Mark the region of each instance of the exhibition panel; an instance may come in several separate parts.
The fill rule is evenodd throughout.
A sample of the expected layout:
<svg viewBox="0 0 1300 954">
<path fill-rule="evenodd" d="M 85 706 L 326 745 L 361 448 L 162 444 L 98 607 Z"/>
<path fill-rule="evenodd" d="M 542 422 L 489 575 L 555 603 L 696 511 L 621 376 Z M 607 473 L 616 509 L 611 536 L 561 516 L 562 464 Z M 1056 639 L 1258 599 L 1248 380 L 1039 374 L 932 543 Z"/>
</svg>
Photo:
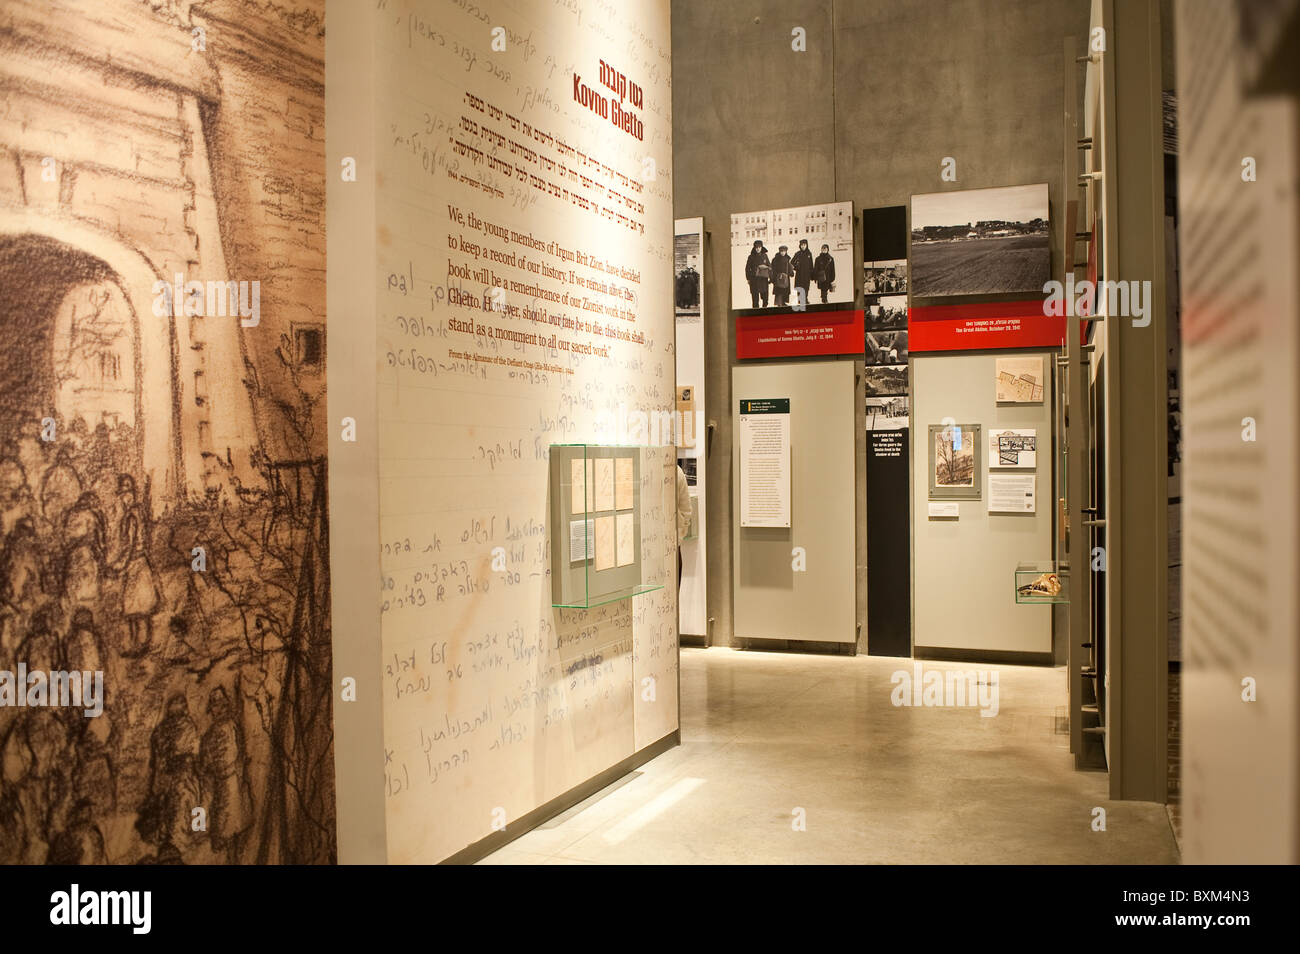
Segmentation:
<svg viewBox="0 0 1300 954">
<path fill-rule="evenodd" d="M 865 475 L 867 558 L 865 641 L 870 655 L 911 656 L 912 642 L 910 446 L 911 427 L 907 372 L 909 349 L 907 208 L 901 205 L 862 210 L 862 224 L 864 273 L 863 296 L 865 335 L 863 384 L 866 438 Z"/>
<path fill-rule="evenodd" d="M 856 640 L 854 609 L 854 530 L 844 516 L 845 502 L 854 499 L 854 367 L 850 361 L 834 361 L 745 364 L 732 369 L 732 392 L 739 424 L 733 433 L 733 499 L 737 518 L 734 524 L 736 635 L 746 639 L 773 639 L 851 644 Z"/>
<path fill-rule="evenodd" d="M 644 0 L 595 16 L 498 4 L 463 9 L 427 0 L 392 9 L 380 3 L 340 43 L 376 65 L 370 100 L 345 102 L 330 116 L 329 135 L 344 158 L 365 138 L 377 142 L 374 160 L 331 208 L 331 228 L 365 228 L 354 216 L 372 202 L 376 243 L 369 255 L 331 260 L 331 278 L 372 288 L 364 310 L 345 319 L 374 329 L 376 366 L 362 381 L 378 394 L 375 416 L 349 464 L 378 472 L 379 621 L 383 672 L 357 681 L 382 697 L 387 861 L 436 862 L 520 831 L 522 819 L 677 731 L 677 604 L 672 580 L 676 419 L 670 300 L 672 289 L 668 3 Z"/>
<path fill-rule="evenodd" d="M 731 214 L 731 306 L 736 328 L 736 358 L 741 359 L 854 354 L 859 352 L 863 315 L 856 305 L 853 260 L 855 234 L 852 202 L 838 202 L 822 205 Z"/>
<path fill-rule="evenodd" d="M 1300 860 L 1300 777 L 1294 760 L 1300 749 L 1300 702 L 1292 690 L 1300 681 L 1300 517 L 1298 436 L 1300 432 L 1300 248 L 1300 107 L 1294 94 L 1296 54 L 1267 26 L 1283 7 L 1253 9 L 1255 33 L 1238 34 L 1231 11 L 1210 0 L 1185 3 L 1185 26 L 1178 31 L 1178 79 L 1186 94 L 1183 104 L 1200 135 L 1184 135 L 1178 186 L 1186 240 L 1183 259 L 1199 265 L 1183 272 L 1186 425 L 1184 574 L 1183 755 L 1187 862 L 1293 864 Z M 1243 60 L 1241 72 L 1218 84 L 1204 83 L 1199 63 Z M 1230 236 L 1245 227 L 1244 248 Z"/>
<path fill-rule="evenodd" d="M 690 525 L 680 547 L 679 627 L 682 635 L 709 637 L 708 585 L 708 465 L 713 428 L 705 413 L 710 392 L 706 385 L 704 293 L 704 244 L 706 236 L 703 218 L 688 218 L 675 221 L 674 252 L 676 337 L 674 348 L 677 375 L 678 463 L 686 480 L 691 504 Z"/>
<path fill-rule="evenodd" d="M 1052 354 L 1015 354 L 1013 361 L 1038 368 L 1038 384 L 1026 389 L 1038 399 L 1014 404 L 997 400 L 1008 357 L 982 354 L 913 355 L 913 412 L 918 434 L 927 435 L 927 446 L 913 454 L 914 534 L 914 646 L 928 656 L 947 650 L 1009 654 L 1042 662 L 1053 649 L 1050 608 L 1019 604 L 1019 564 L 1053 559 L 1053 507 L 1038 502 L 1051 494 L 1051 456 L 1023 450 L 1026 440 L 1049 442 L 1052 434 L 1052 404 L 1043 396 L 1041 370 Z"/>
</svg>

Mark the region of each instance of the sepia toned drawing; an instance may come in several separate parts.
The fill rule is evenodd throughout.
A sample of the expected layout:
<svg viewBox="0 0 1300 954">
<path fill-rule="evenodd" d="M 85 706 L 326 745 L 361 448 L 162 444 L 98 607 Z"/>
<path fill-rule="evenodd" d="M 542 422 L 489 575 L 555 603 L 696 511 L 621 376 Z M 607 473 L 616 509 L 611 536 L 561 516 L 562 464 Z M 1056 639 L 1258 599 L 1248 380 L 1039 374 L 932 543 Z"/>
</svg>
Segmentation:
<svg viewBox="0 0 1300 954">
<path fill-rule="evenodd" d="M 616 461 L 616 475 L 615 510 L 630 510 L 635 504 L 635 460 L 630 457 L 618 457 Z"/>
<path fill-rule="evenodd" d="M 595 486 L 594 501 L 594 510 L 599 511 L 606 511 L 615 509 L 615 472 L 614 459 L 603 457 L 594 461 Z"/>
<path fill-rule="evenodd" d="M 615 516 L 611 515 L 597 517 L 594 522 L 594 560 L 594 570 L 601 571 L 616 568 L 616 539 Z"/>
<path fill-rule="evenodd" d="M 996 358 L 995 379 L 995 394 L 997 403 L 1042 403 L 1044 396 L 1043 356 L 1037 355 L 1028 357 L 1012 356 L 1001 357 Z"/>
<path fill-rule="evenodd" d="M 182 2 L 12 0 L 0 25 L 0 441 L 0 670 L 103 672 L 103 715 L 88 717 L 78 708 L 0 706 L 0 863 L 59 864 L 331 863 L 335 840 L 325 407 L 324 0 Z"/>
<path fill-rule="evenodd" d="M 938 486 L 949 487 L 967 487 L 973 485 L 974 465 L 973 449 L 969 444 L 963 449 L 954 439 L 939 437 L 936 443 L 936 450 L 938 462 L 935 472 L 935 481 Z"/>
<path fill-rule="evenodd" d="M 929 499 L 980 499 L 981 425 L 929 425 Z"/>
<path fill-rule="evenodd" d="M 621 567 L 630 565 L 635 562 L 635 516 L 631 513 L 616 514 L 616 566 Z"/>
</svg>

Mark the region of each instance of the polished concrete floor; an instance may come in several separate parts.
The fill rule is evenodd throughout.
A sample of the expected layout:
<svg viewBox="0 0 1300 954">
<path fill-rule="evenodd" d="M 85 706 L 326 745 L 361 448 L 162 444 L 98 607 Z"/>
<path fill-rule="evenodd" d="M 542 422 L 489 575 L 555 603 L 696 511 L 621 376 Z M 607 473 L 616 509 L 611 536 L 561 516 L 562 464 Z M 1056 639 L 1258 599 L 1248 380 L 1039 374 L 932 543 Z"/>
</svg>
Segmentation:
<svg viewBox="0 0 1300 954">
<path fill-rule="evenodd" d="M 1179 857 L 1164 805 L 1109 801 L 1104 773 L 1074 771 L 1062 724 L 1067 699 L 1063 669 L 924 662 L 924 670 L 982 670 L 998 672 L 998 713 L 984 718 L 977 707 L 896 707 L 890 702 L 895 670 L 913 671 L 912 660 L 684 648 L 681 681 L 682 744 L 575 808 L 505 846 L 482 862 L 510 864 L 653 863 L 1017 863 L 1178 863 Z M 1094 830 L 1095 807 L 1105 808 L 1105 831 Z"/>
</svg>

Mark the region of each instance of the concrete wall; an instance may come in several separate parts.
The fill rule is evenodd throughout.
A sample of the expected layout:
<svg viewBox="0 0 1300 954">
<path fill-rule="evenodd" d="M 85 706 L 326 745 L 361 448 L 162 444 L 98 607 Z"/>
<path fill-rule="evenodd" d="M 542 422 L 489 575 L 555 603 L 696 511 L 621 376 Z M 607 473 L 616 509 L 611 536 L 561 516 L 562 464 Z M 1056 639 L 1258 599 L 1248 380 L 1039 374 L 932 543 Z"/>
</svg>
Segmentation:
<svg viewBox="0 0 1300 954">
<path fill-rule="evenodd" d="M 704 216 L 707 246 L 705 279 L 707 419 L 718 422 L 707 467 L 710 487 L 731 487 L 731 367 L 735 362 L 734 324 L 729 313 L 729 215 L 737 212 L 851 199 L 856 209 L 908 203 L 911 193 L 1048 181 L 1053 215 L 1061 214 L 1062 96 L 1061 37 L 1087 35 L 1087 0 L 882 0 L 726 3 L 678 0 L 672 8 L 675 216 Z M 714 644 L 732 645 L 732 527 L 735 505 L 715 492 L 708 511 L 709 610 Z M 865 620 L 865 496 L 856 498 L 858 620 Z M 862 488 L 865 448 L 858 374 L 857 485 Z M 943 157 L 956 158 L 957 183 L 944 183 L 939 178 Z M 807 52 L 791 51 L 791 30 L 798 25 L 806 31 Z M 1054 272 L 1061 270 L 1054 233 Z"/>
</svg>

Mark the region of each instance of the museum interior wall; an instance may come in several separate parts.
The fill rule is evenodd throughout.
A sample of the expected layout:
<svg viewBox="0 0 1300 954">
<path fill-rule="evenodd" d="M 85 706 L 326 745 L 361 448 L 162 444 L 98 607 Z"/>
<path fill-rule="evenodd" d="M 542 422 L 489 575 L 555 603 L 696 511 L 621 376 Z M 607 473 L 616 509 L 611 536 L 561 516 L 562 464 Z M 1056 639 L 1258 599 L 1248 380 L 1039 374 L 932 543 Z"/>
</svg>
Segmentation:
<svg viewBox="0 0 1300 954">
<path fill-rule="evenodd" d="M 35 671 L 103 672 L 100 715 L 4 706 L 0 718 L 0 860 L 7 863 L 324 863 L 336 860 L 325 396 L 323 2 L 282 6 L 223 0 L 199 6 L 20 1 L 6 4 L 0 44 L 0 335 L 0 479 L 3 483 L 3 599 L 0 608 L 0 656 Z"/>
<path fill-rule="evenodd" d="M 973 505 L 964 506 L 957 519 L 928 517 L 928 442 L 920 436 L 914 445 L 919 456 L 912 466 L 912 495 L 920 511 L 915 520 L 913 534 L 915 591 L 922 596 L 913 603 L 916 655 L 945 659 L 971 652 L 1049 663 L 1052 646 L 1051 605 L 1022 605 L 1006 599 L 1008 569 L 1031 556 L 1051 554 L 1054 509 L 1046 503 L 1030 512 L 1008 514 Z M 989 382 L 995 378 L 997 359 L 991 354 L 926 355 L 912 356 L 911 394 L 916 433 L 928 435 L 928 424 L 952 418 L 960 422 L 980 422 L 984 469 L 992 477 L 1013 471 L 998 472 L 989 435 L 996 430 L 1027 429 L 1044 436 L 1052 434 L 1052 403 L 999 404 Z M 1040 474 L 1034 488 L 1036 496 L 1050 493 L 1040 472 L 1051 467 L 1049 441 L 1043 439 L 1036 454 Z M 1035 355 L 1039 362 L 1051 362 L 1053 353 Z M 926 598 L 926 594 L 942 594 L 942 599 Z"/>
<path fill-rule="evenodd" d="M 1300 514 L 1296 500 L 1300 396 L 1300 291 L 1295 264 L 1300 253 L 1300 114 L 1295 93 L 1295 29 L 1289 45 L 1276 43 L 1278 10 L 1255 8 L 1256 20 L 1237 24 L 1232 8 L 1206 0 L 1180 2 L 1177 35 L 1181 118 L 1179 188 L 1182 216 L 1185 429 L 1183 634 L 1184 811 L 1188 821 L 1184 850 L 1187 862 L 1295 864 L 1300 857 L 1300 721 L 1294 689 L 1300 682 L 1300 591 Z M 1212 60 L 1242 66 L 1211 79 L 1199 65 Z M 1238 26 L 1254 26 L 1244 38 Z"/>
<path fill-rule="evenodd" d="M 356 487 L 377 480 L 378 495 L 337 500 L 338 509 L 374 508 L 368 538 L 337 540 L 336 554 L 363 582 L 334 604 L 362 624 L 340 637 L 339 653 L 357 661 L 356 699 L 379 697 L 381 705 L 347 710 L 349 748 L 340 748 L 340 777 L 355 765 L 384 787 L 382 803 L 360 791 L 348 806 L 366 837 L 346 846 L 356 859 L 418 864 L 465 857 L 527 827 L 529 815 L 676 739 L 678 710 L 673 341 L 670 58 L 667 3 L 648 0 L 599 10 L 594 2 L 555 9 L 492 3 L 464 8 L 426 0 L 359 12 L 339 3 L 341 62 L 374 63 L 370 88 L 330 100 L 329 145 L 337 202 L 330 205 L 331 234 L 344 243 L 330 261 L 330 287 L 366 289 L 330 320 L 352 324 L 360 359 L 337 368 L 361 403 L 330 401 L 340 469 Z M 357 158 L 355 182 L 345 181 L 347 160 Z M 349 248 L 348 235 L 375 236 Z"/>
<path fill-rule="evenodd" d="M 1087 36 L 1089 9 L 1080 3 L 983 0 L 959 5 L 940 4 L 755 2 L 740 10 L 728 5 L 673 3 L 675 215 L 704 217 L 706 236 L 704 300 L 706 314 L 724 315 L 731 301 L 728 226 L 732 213 L 851 200 L 855 210 L 906 205 L 914 193 L 1048 182 L 1052 216 L 1062 214 L 1062 38 Z M 731 487 L 733 409 L 732 368 L 737 363 L 734 321 L 715 321 L 706 326 L 707 419 L 717 424 L 707 465 L 710 487 Z M 735 501 L 727 508 L 714 494 L 708 512 L 708 579 L 712 645 L 736 645 L 732 590 L 736 559 L 732 544 Z M 867 590 L 866 492 L 855 494 L 857 621 L 865 631 Z M 864 486 L 866 441 L 861 417 L 856 428 L 857 487 Z M 1057 228 L 1052 229 L 1052 274 L 1059 277 L 1061 253 Z M 791 29 L 799 25 L 806 31 L 806 53 L 793 52 Z M 955 159 L 956 184 L 940 179 L 945 157 Z M 861 390 L 863 360 L 840 358 L 853 363 Z M 867 651 L 865 632 L 858 634 L 858 651 Z M 1048 499 L 1045 477 L 1038 493 Z"/>
<path fill-rule="evenodd" d="M 856 640 L 853 593 L 854 540 L 852 523 L 845 518 L 846 502 L 856 499 L 854 442 L 856 393 L 850 362 L 746 362 L 733 368 L 732 392 L 746 397 L 779 396 L 789 401 L 791 512 L 792 533 L 784 528 L 734 525 L 736 633 L 745 638 L 782 640 L 792 633 L 816 633 L 817 641 L 853 646 Z M 797 569 L 803 563 L 792 555 L 793 546 L 803 546 L 814 572 Z M 735 428 L 732 453 L 739 461 L 743 454 L 740 428 Z M 731 499 L 741 500 L 742 484 L 737 467 Z"/>
</svg>

